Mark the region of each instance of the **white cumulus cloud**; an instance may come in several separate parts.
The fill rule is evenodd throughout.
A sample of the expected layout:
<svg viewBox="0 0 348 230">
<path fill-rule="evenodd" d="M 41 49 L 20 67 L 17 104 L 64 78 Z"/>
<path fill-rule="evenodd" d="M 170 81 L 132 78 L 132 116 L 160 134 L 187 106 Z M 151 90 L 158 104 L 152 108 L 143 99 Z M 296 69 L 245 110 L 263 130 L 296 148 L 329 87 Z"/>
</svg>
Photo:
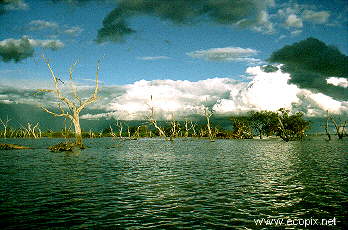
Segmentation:
<svg viewBox="0 0 348 230">
<path fill-rule="evenodd" d="M 45 40 L 29 39 L 30 44 L 34 47 L 38 47 L 47 48 L 54 50 L 56 50 L 64 47 L 64 43 L 59 40 Z"/>
<path fill-rule="evenodd" d="M 301 17 L 300 19 L 297 15 L 293 14 L 290 14 L 287 18 L 285 22 L 285 25 L 289 27 L 301 28 L 303 27 L 303 23 Z"/>
<path fill-rule="evenodd" d="M 330 84 L 336 86 L 345 87 L 343 88 L 348 88 L 348 79 L 346 78 L 331 77 L 326 80 L 328 84 Z"/>
<path fill-rule="evenodd" d="M 108 87 L 107 92 L 103 91 L 105 95 L 112 95 L 94 108 L 103 109 L 106 113 L 85 116 L 85 118 L 109 117 L 114 116 L 120 119 L 128 120 L 137 119 L 145 119 L 149 113 L 150 107 L 154 107 L 157 119 L 170 119 L 173 115 L 178 119 L 193 115 L 202 114 L 202 106 L 208 106 L 214 110 L 217 114 L 224 115 L 241 114 L 253 110 L 270 110 L 275 111 L 281 108 L 286 108 L 292 110 L 293 112 L 302 111 L 308 116 L 324 116 L 327 110 L 334 114 L 348 114 L 348 103 L 337 101 L 326 95 L 305 90 L 299 88 L 295 85 L 289 84 L 290 75 L 279 70 L 275 72 L 263 72 L 260 66 L 246 68 L 246 72 L 250 78 L 250 82 L 245 82 L 234 80 L 230 78 L 213 78 L 195 82 L 176 80 L 153 80 L 153 81 L 141 80 L 129 85 L 121 86 L 113 91 L 113 87 Z"/>
</svg>

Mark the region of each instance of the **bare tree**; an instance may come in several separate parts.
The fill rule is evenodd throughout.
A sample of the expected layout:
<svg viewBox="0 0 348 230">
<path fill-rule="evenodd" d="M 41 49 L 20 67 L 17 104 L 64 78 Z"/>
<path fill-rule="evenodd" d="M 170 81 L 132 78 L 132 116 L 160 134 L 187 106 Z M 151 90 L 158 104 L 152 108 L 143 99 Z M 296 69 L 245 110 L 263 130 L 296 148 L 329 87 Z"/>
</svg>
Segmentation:
<svg viewBox="0 0 348 230">
<path fill-rule="evenodd" d="M 189 122 L 186 118 L 185 120 L 185 124 L 184 122 L 185 131 L 184 136 L 185 137 L 187 138 L 189 135 L 189 131 L 190 131 L 192 127 L 193 126 L 189 127 Z M 192 122 L 191 123 L 192 125 Z"/>
<path fill-rule="evenodd" d="M 180 128 L 179 124 L 176 120 L 174 114 L 172 114 L 172 119 L 170 123 L 171 124 L 171 128 L 170 133 L 171 131 L 170 140 L 174 140 L 173 139 L 178 137 L 179 136 Z"/>
<path fill-rule="evenodd" d="M 33 137 L 34 138 L 39 138 L 40 136 L 41 131 L 40 133 L 39 131 L 40 131 L 39 125 L 39 121 L 36 125 L 32 125 L 32 124 L 28 122 L 27 124 L 27 128 L 26 129 L 28 133 L 28 135 Z M 38 129 L 38 133 L 37 133 L 36 129 Z"/>
<path fill-rule="evenodd" d="M 127 129 L 128 139 L 131 139 L 131 133 L 129 125 L 127 125 Z"/>
<path fill-rule="evenodd" d="M 159 125 L 158 127 L 157 120 L 155 118 L 154 108 L 153 106 L 148 104 L 150 111 L 150 113 L 151 114 L 147 115 L 147 119 L 159 132 L 160 136 L 165 138 L 166 140 L 168 139 L 165 133 L 161 127 Z M 151 103 L 152 101 L 152 94 L 151 96 Z"/>
<path fill-rule="evenodd" d="M 192 122 L 191 120 L 190 125 L 191 123 L 191 128 L 193 132 L 192 136 L 196 137 L 197 135 L 196 128 L 197 124 Z"/>
<path fill-rule="evenodd" d="M 47 66 L 51 74 L 52 79 L 54 84 L 54 90 L 42 90 L 40 91 L 51 92 L 55 94 L 57 100 L 64 104 L 68 108 L 68 112 L 64 110 L 60 103 L 58 103 L 58 107 L 61 112 L 54 112 L 45 107 L 41 107 L 44 111 L 54 116 L 58 117 L 62 117 L 70 119 L 74 125 L 76 141 L 76 145 L 82 147 L 83 145 L 82 139 L 82 135 L 80 123 L 80 112 L 84 109 L 89 105 L 97 100 L 97 96 L 99 88 L 99 79 L 100 61 L 97 62 L 96 71 L 95 84 L 95 88 L 93 93 L 88 99 L 83 99 L 78 95 L 77 91 L 77 87 L 72 84 L 71 87 L 73 94 L 73 98 L 71 99 L 63 95 L 60 86 L 61 83 L 63 83 L 61 79 L 55 74 L 48 60 L 44 56 L 43 59 Z M 78 62 L 75 62 L 69 69 L 69 74 L 71 82 L 73 79 L 73 72 Z"/>
<path fill-rule="evenodd" d="M 330 118 L 328 110 L 327 112 L 327 117 L 325 126 L 324 126 L 326 134 L 328 137 L 329 142 L 331 139 L 331 134 L 329 132 L 329 122 Z"/>
<path fill-rule="evenodd" d="M 4 128 L 3 136 L 5 139 L 7 135 L 8 123 L 12 120 L 8 118 L 8 115 L 6 119 L 7 120 L 2 120 L 0 117 L 0 121 Z"/>
<path fill-rule="evenodd" d="M 330 117 L 330 118 L 335 127 L 337 136 L 338 136 L 338 139 L 343 139 L 344 136 L 346 132 L 345 130 L 348 120 L 347 120 L 343 122 L 337 123 L 335 119 L 331 116 Z"/>
<path fill-rule="evenodd" d="M 210 119 L 213 114 L 213 110 L 208 108 L 207 106 L 204 106 L 204 116 L 206 117 L 207 125 L 208 134 L 210 141 L 214 141 L 214 139 L 211 127 L 211 123 Z"/>
<path fill-rule="evenodd" d="M 118 120 L 117 120 L 115 125 L 118 127 L 119 135 L 120 138 L 122 138 L 123 127 L 123 123 Z"/>
<path fill-rule="evenodd" d="M 116 134 L 114 132 L 111 125 L 109 125 L 110 130 L 110 134 L 112 137 L 112 139 L 116 138 Z"/>
</svg>

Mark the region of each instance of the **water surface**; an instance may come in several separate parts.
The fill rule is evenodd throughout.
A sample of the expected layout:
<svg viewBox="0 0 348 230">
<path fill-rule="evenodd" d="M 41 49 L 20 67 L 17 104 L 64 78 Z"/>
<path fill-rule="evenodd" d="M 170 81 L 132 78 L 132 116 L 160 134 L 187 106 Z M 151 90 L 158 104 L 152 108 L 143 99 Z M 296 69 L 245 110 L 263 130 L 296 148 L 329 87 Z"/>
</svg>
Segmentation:
<svg viewBox="0 0 348 230">
<path fill-rule="evenodd" d="M 300 219 L 313 218 L 338 219 L 334 229 L 344 229 L 347 225 L 347 211 L 345 207 L 348 205 L 347 182 L 348 139 L 341 141 L 335 140 L 328 142 L 321 138 L 315 138 L 300 142 L 284 142 L 280 140 L 219 140 L 215 142 L 193 139 L 178 139 L 173 142 L 164 141 L 159 139 L 142 139 L 131 141 L 114 140 L 107 138 L 100 139 L 85 139 L 89 149 L 72 153 L 51 153 L 45 148 L 61 140 L 55 139 L 14 139 L 0 140 L 4 142 L 32 146 L 33 150 L 20 150 L 0 151 L 0 229 L 85 228 L 143 229 L 161 228 L 200 229 L 268 229 L 275 226 L 256 226 L 254 219 L 269 218 Z M 299 226 L 286 226 L 289 230 Z"/>
</svg>

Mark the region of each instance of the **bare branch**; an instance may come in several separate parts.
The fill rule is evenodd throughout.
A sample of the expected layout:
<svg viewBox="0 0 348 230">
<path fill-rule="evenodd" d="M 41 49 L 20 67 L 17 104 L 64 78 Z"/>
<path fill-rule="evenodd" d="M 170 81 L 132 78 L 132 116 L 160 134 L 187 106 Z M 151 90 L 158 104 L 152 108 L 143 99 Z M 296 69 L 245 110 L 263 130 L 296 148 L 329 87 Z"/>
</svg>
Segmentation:
<svg viewBox="0 0 348 230">
<path fill-rule="evenodd" d="M 77 91 L 77 87 L 73 85 L 73 82 L 70 83 L 72 84 L 71 86 L 73 91 L 74 97 L 79 103 L 80 106 L 82 104 L 81 99 L 78 95 Z M 73 71 L 75 70 L 76 66 L 79 62 L 79 60 L 77 60 L 69 69 L 69 77 L 71 81 L 73 80 Z"/>
<path fill-rule="evenodd" d="M 50 114 L 57 117 L 65 117 L 71 119 L 72 119 L 72 116 L 67 113 L 61 113 L 59 114 L 51 111 L 44 107 L 41 107 L 41 109 Z"/>
<path fill-rule="evenodd" d="M 72 76 L 73 74 L 74 69 L 75 71 L 76 66 L 79 62 L 79 60 L 76 60 L 75 63 L 70 66 L 69 70 L 69 74 L 70 80 L 73 80 Z"/>
<path fill-rule="evenodd" d="M 55 88 L 54 92 L 55 92 L 57 98 L 62 101 L 65 102 L 68 107 L 73 110 L 77 106 L 74 103 L 67 98 L 63 96 L 62 97 L 61 91 L 59 87 L 58 81 L 58 77 L 55 74 L 50 64 L 48 59 L 46 59 L 43 55 L 42 57 L 48 68 L 50 72 L 53 79 L 54 84 Z"/>
<path fill-rule="evenodd" d="M 100 65 L 100 61 L 97 62 L 96 71 L 96 81 L 94 93 L 86 100 L 82 102 L 80 101 L 81 104 L 80 105 L 76 110 L 78 113 L 81 111 L 90 104 L 96 101 L 98 98 L 97 94 L 99 89 L 99 77 Z"/>
</svg>

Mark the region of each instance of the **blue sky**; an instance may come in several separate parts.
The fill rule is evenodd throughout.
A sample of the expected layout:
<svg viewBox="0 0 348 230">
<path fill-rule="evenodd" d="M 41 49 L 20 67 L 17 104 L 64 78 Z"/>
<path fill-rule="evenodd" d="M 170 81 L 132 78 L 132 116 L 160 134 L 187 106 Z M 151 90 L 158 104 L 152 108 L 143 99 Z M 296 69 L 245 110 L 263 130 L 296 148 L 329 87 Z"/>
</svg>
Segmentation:
<svg viewBox="0 0 348 230">
<path fill-rule="evenodd" d="M 149 82 L 160 80 L 169 80 L 194 82 L 215 78 L 222 79 L 226 78 L 248 83 L 253 80 L 248 74 L 251 68 L 267 64 L 267 59 L 276 51 L 287 45 L 313 37 L 328 45 L 333 45 L 344 55 L 348 55 L 348 3 L 344 0 L 320 1 L 303 0 L 291 1 L 269 0 L 260 1 L 248 0 L 246 5 L 238 6 L 239 1 L 203 0 L 199 3 L 195 0 L 186 1 L 178 0 L 169 1 L 153 0 L 103 0 L 99 1 L 83 0 L 3 0 L 0 6 L 0 24 L 0 85 L 25 84 L 30 88 L 50 80 L 49 72 L 40 57 L 43 53 L 48 58 L 56 71 L 64 79 L 68 78 L 67 70 L 74 61 L 80 60 L 74 76 L 78 79 L 94 79 L 96 61 L 101 59 L 101 80 L 104 87 L 131 85 L 143 79 Z M 126 34 L 111 32 L 111 36 L 100 36 L 100 28 L 114 29 L 125 25 L 135 33 Z M 11 51 L 5 50 L 10 43 L 17 45 L 25 40 L 29 40 L 29 47 L 23 48 L 15 45 L 16 52 L 24 52 L 24 56 L 15 61 Z M 110 16 L 113 11 L 117 13 L 112 25 L 103 24 L 103 20 Z M 203 7 L 205 9 L 201 11 L 192 8 L 190 12 L 184 7 Z M 338 111 L 347 111 L 345 107 Z M 146 3 L 152 3 L 150 8 Z M 31 54 L 25 55 L 26 50 Z"/>
</svg>

